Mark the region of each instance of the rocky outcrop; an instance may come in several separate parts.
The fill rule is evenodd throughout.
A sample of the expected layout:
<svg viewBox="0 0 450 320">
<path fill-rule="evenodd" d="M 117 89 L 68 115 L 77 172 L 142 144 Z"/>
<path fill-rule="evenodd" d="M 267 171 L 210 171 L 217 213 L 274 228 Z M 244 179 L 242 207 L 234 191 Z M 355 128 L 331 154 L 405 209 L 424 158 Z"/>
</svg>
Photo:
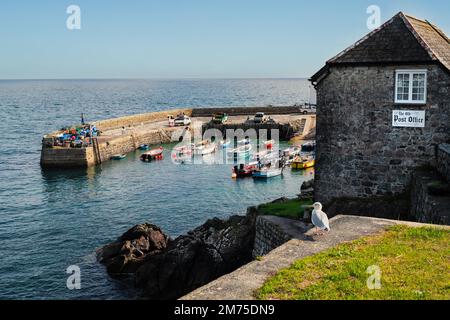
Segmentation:
<svg viewBox="0 0 450 320">
<path fill-rule="evenodd" d="M 255 230 L 256 209 L 250 208 L 246 216 L 232 216 L 227 220 L 211 219 L 201 226 L 173 240 L 168 240 L 167 236 L 163 234 L 159 228 L 149 224 L 135 227 L 126 233 L 115 242 L 100 249 L 98 253 L 99 261 L 107 266 L 108 273 L 113 276 L 124 275 L 133 275 L 137 287 L 143 289 L 144 296 L 153 299 L 175 299 L 251 261 Z M 153 237 L 147 236 L 149 229 Z"/>
<path fill-rule="evenodd" d="M 163 233 L 161 229 L 153 224 L 147 223 L 135 226 L 129 230 L 114 242 L 105 246 L 97 251 L 97 259 L 106 266 L 108 273 L 113 276 L 120 276 L 134 273 L 148 257 L 159 253 L 166 248 L 169 242 L 169 237 Z"/>
</svg>

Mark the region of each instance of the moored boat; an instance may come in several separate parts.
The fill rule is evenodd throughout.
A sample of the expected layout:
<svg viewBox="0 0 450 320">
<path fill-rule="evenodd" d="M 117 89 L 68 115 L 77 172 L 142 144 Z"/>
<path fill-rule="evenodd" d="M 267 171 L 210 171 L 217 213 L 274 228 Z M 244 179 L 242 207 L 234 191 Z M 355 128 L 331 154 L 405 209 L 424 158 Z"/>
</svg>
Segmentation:
<svg viewBox="0 0 450 320">
<path fill-rule="evenodd" d="M 255 170 L 252 174 L 253 178 L 261 179 L 265 179 L 274 177 L 279 176 L 282 174 L 283 169 L 278 167 L 264 166 L 263 168 Z"/>
<path fill-rule="evenodd" d="M 291 164 L 291 168 L 294 169 L 305 169 L 309 168 L 314 167 L 315 163 L 315 159 L 312 157 L 302 157 L 299 156 L 295 157 Z"/>
<path fill-rule="evenodd" d="M 175 156 L 191 155 L 192 153 L 192 149 L 193 149 L 192 145 L 180 145 L 182 146 L 175 147 L 173 150 L 173 154 L 177 155 Z"/>
<path fill-rule="evenodd" d="M 139 148 L 141 150 L 148 150 L 149 149 L 149 145 L 145 144 L 141 144 Z"/>
<path fill-rule="evenodd" d="M 233 175 L 231 175 L 235 178 L 240 178 L 251 177 L 253 173 L 257 168 L 257 163 L 252 163 L 247 165 L 241 164 L 240 164 L 239 168 L 238 166 L 234 166 L 233 171 Z"/>
<path fill-rule="evenodd" d="M 212 144 L 210 140 L 204 140 L 198 143 L 193 146 L 193 151 L 194 155 L 199 155 L 203 156 L 205 155 L 214 153 L 216 150 L 216 144 L 213 143 Z"/>
<path fill-rule="evenodd" d="M 156 160 L 162 160 L 163 158 L 163 148 L 161 145 L 161 147 L 154 149 L 151 150 L 144 153 L 140 156 L 141 161 L 148 162 L 150 162 Z"/>
<path fill-rule="evenodd" d="M 250 156 L 250 152 L 252 148 L 252 147 L 249 143 L 248 145 L 244 145 L 234 149 L 228 151 L 227 153 L 228 157 L 233 158 L 248 157 Z"/>
<path fill-rule="evenodd" d="M 126 154 L 116 154 L 111 156 L 111 160 L 121 160 L 126 158 Z"/>
</svg>

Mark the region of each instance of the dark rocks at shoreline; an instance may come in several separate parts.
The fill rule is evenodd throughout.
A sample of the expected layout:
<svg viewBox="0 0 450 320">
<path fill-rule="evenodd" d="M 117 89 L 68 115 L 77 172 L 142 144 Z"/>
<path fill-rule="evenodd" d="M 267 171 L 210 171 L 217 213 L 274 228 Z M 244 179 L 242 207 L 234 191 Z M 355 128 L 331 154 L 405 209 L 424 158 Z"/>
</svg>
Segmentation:
<svg viewBox="0 0 450 320">
<path fill-rule="evenodd" d="M 223 275 L 233 271 L 244 264 L 252 261 L 252 252 L 254 243 L 256 212 L 255 208 L 250 208 L 246 216 L 233 216 L 226 220 L 221 220 L 216 218 L 209 220 L 201 226 L 173 240 L 169 240 L 158 227 L 148 224 L 137 226 L 129 230 L 117 241 L 102 248 L 98 252 L 99 261 L 106 265 L 108 273 L 112 276 L 133 276 L 137 287 L 143 290 L 144 296 L 151 299 L 175 299 Z M 150 231 L 151 237 L 146 237 L 146 231 Z M 148 245 L 143 239 L 150 239 Z M 142 226 L 150 226 L 151 231 L 147 228 Z"/>
<path fill-rule="evenodd" d="M 301 200 L 313 199 L 314 197 L 314 179 L 309 179 L 311 180 L 304 181 L 301 186 L 300 189 L 300 193 L 297 197 Z"/>
<path fill-rule="evenodd" d="M 137 269 L 148 256 L 159 253 L 166 248 L 170 240 L 168 236 L 164 234 L 160 228 L 152 224 L 147 223 L 135 226 L 122 235 L 118 240 L 97 250 L 97 259 L 106 266 L 108 273 L 113 276 L 118 276 L 135 272 Z"/>
</svg>

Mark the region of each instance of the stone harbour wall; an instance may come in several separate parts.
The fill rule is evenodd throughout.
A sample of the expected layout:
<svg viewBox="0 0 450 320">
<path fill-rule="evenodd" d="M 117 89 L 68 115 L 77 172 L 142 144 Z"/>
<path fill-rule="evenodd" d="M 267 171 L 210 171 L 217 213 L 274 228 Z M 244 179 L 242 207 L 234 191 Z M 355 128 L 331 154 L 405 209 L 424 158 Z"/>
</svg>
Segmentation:
<svg viewBox="0 0 450 320">
<path fill-rule="evenodd" d="M 148 131 L 134 132 L 130 131 L 128 134 L 122 135 L 99 144 L 100 159 L 97 159 L 97 164 L 108 160 L 115 154 L 124 154 L 135 151 L 141 144 L 156 145 L 170 143 L 179 141 L 179 135 L 173 135 L 174 132 L 183 131 L 183 128 L 177 127 L 170 128 L 165 128 Z"/>
<path fill-rule="evenodd" d="M 266 255 L 269 252 L 290 240 L 292 236 L 288 234 L 277 224 L 271 221 L 269 216 L 258 216 L 256 220 L 256 226 L 254 246 L 253 252 L 252 254 L 254 258 Z"/>
<path fill-rule="evenodd" d="M 437 169 L 442 176 L 446 179 L 446 181 L 450 183 L 450 144 L 442 144 L 438 146 L 437 155 Z"/>
<path fill-rule="evenodd" d="M 194 108 L 192 111 L 192 117 L 210 117 L 214 114 L 224 112 L 231 116 L 248 115 L 253 115 L 259 112 L 263 112 L 268 115 L 281 114 L 298 114 L 304 111 L 304 106 L 266 106 L 264 107 L 225 107 L 203 108 Z"/>
<path fill-rule="evenodd" d="M 95 157 L 92 148 L 43 148 L 41 152 L 41 165 L 44 167 L 87 167 L 95 164 Z"/>
<path fill-rule="evenodd" d="M 175 109 L 173 110 L 168 110 L 128 116 L 96 121 L 95 124 L 100 130 L 107 130 L 124 127 L 128 127 L 138 125 L 142 123 L 151 122 L 162 121 L 167 120 L 168 115 L 176 116 L 178 114 L 184 113 L 190 117 L 192 113 L 192 109 Z"/>
<path fill-rule="evenodd" d="M 366 198 L 375 196 L 394 195 L 404 193 L 410 187 L 412 173 L 417 166 L 434 165 L 437 145 L 450 141 L 450 76 L 437 65 L 414 65 L 412 66 L 386 66 L 382 67 L 372 66 L 368 67 L 332 66 L 330 73 L 317 87 L 317 130 L 316 139 L 317 147 L 315 177 L 315 192 L 316 200 L 326 204 L 337 198 Z M 394 104 L 395 76 L 396 69 L 419 69 L 428 69 L 428 86 L 427 103 L 423 105 Z M 426 110 L 426 128 L 404 128 L 392 126 L 392 110 Z"/>
</svg>

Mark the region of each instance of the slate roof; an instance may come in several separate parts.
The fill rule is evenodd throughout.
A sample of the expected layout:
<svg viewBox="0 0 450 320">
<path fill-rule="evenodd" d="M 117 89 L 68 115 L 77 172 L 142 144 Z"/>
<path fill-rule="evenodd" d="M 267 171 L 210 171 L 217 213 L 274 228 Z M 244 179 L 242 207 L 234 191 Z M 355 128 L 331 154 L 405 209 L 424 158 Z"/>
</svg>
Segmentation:
<svg viewBox="0 0 450 320">
<path fill-rule="evenodd" d="M 362 65 L 371 64 L 379 65 L 388 64 L 397 64 L 438 63 L 442 65 L 446 70 L 450 72 L 450 39 L 437 27 L 429 22 L 410 16 L 400 12 L 377 29 L 373 31 L 360 40 L 331 59 L 327 61 L 326 65 L 314 75 L 312 76 L 311 81 L 318 82 L 328 74 L 329 67 L 333 65 L 346 64 Z"/>
</svg>

